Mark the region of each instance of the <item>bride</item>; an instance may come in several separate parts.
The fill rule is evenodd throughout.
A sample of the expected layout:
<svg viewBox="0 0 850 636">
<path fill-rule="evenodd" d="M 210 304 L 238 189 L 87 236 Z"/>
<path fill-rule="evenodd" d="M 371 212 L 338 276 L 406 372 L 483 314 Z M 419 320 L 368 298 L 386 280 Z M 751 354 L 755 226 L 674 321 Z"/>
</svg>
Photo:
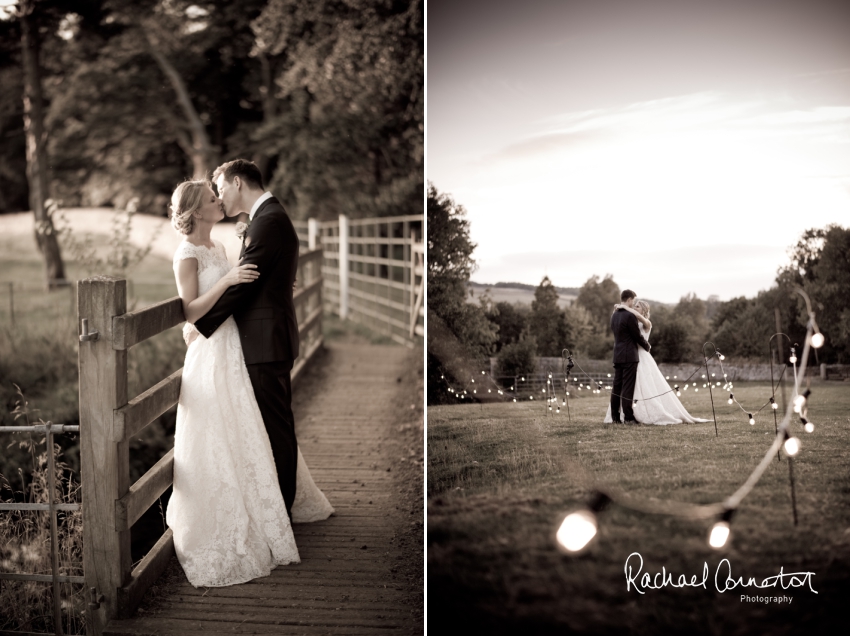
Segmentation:
<svg viewBox="0 0 850 636">
<path fill-rule="evenodd" d="M 671 424 L 706 422 L 710 420 L 692 417 L 677 398 L 649 352 L 638 346 L 639 363 L 637 367 L 634 395 L 634 414 L 637 421 L 644 424 L 666 425 Z M 641 334 L 648 341 L 652 325 L 650 321 L 650 307 L 646 301 L 638 300 L 634 303 L 634 309 L 622 304 L 615 305 L 615 310 L 622 308 L 632 313 L 637 317 Z M 610 403 L 603 423 L 612 423 L 611 407 Z M 621 408 L 620 420 L 625 419 Z"/>
<path fill-rule="evenodd" d="M 192 586 L 218 587 L 237 584 L 268 575 L 276 565 L 301 562 L 290 523 L 325 520 L 334 510 L 313 481 L 299 448 L 296 477 L 296 493 L 290 521 L 279 485 L 272 450 L 246 368 L 235 321 L 230 316 L 209 339 L 199 335 L 190 342 L 185 359 L 175 432 L 173 492 L 167 507 L 166 520 L 173 533 L 175 552 Z M 172 195 L 172 226 L 185 237 L 174 254 L 174 270 L 188 328 L 211 308 L 228 287 L 239 284 L 250 284 L 263 274 L 253 265 L 230 266 L 222 242 L 210 240 L 211 227 L 224 217 L 223 205 L 207 180 L 181 182 Z"/>
</svg>

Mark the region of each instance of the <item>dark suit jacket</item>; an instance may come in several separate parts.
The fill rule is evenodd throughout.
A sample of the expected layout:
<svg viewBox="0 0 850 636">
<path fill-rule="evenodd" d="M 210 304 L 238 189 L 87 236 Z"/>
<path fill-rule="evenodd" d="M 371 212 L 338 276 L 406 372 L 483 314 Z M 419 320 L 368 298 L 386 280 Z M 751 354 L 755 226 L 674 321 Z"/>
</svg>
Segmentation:
<svg viewBox="0 0 850 636">
<path fill-rule="evenodd" d="M 299 252 L 299 241 L 291 220 L 280 203 L 273 197 L 261 204 L 250 223 L 240 264 L 256 264 L 261 276 L 255 281 L 229 287 L 208 313 L 198 320 L 194 326 L 208 339 L 229 316 L 233 315 L 239 329 L 246 364 L 286 361 L 293 362 L 299 353 L 299 334 L 293 299 L 293 286 L 297 271 Z"/>
<path fill-rule="evenodd" d="M 622 363 L 639 362 L 637 346 L 643 347 L 646 351 L 650 350 L 649 344 L 641 334 L 636 316 L 624 309 L 619 309 L 611 316 L 611 328 L 615 336 L 614 355 L 613 364 Z"/>
</svg>

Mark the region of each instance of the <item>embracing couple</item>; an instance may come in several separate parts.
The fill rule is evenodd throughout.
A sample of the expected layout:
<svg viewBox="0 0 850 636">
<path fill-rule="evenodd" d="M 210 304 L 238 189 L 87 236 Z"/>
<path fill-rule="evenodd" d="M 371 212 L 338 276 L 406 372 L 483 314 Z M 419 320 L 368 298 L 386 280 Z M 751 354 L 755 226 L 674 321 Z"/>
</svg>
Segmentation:
<svg viewBox="0 0 850 636">
<path fill-rule="evenodd" d="M 621 293 L 621 303 L 615 306 L 610 323 L 615 339 L 613 363 L 615 370 L 611 400 L 603 423 L 649 424 L 664 425 L 670 424 L 704 422 L 709 420 L 692 417 L 683 406 L 669 385 L 650 353 L 651 346 L 648 341 L 652 327 L 649 303 L 637 299 L 635 292 L 627 289 Z"/>
<path fill-rule="evenodd" d="M 173 532 L 175 552 L 192 586 L 227 586 L 269 575 L 274 566 L 300 562 L 291 523 L 324 520 L 334 512 L 326 497 L 315 485 L 296 441 L 291 403 L 291 369 L 300 349 L 293 294 L 298 262 L 299 242 L 293 225 L 280 202 L 264 189 L 261 173 L 254 163 L 238 159 L 221 165 L 212 175 L 219 195 L 208 180 L 182 182 L 172 194 L 171 224 L 183 237 L 172 262 L 187 324 L 183 331 L 188 347 L 184 365 L 175 432 L 173 490 L 165 518 Z M 238 267 L 229 265 L 222 242 L 211 240 L 210 230 L 221 219 L 249 213 Z"/>
</svg>

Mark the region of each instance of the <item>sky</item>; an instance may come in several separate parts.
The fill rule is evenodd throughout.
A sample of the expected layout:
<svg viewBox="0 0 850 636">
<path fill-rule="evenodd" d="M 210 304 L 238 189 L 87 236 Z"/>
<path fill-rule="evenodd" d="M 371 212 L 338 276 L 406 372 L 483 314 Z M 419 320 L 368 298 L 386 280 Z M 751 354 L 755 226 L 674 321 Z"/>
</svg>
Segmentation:
<svg viewBox="0 0 850 636">
<path fill-rule="evenodd" d="M 778 269 L 789 263 L 788 250 L 806 229 L 834 223 L 850 227 L 850 2 L 722 0 L 526 1 L 429 0 L 427 7 L 426 179 L 466 209 L 478 267 L 471 279 L 482 284 L 513 281 L 537 285 L 546 274 L 556 286 L 578 287 L 593 275 L 612 275 L 621 288 L 631 288 L 643 297 L 673 304 L 688 293 L 725 300 L 771 288 Z"/>
</svg>

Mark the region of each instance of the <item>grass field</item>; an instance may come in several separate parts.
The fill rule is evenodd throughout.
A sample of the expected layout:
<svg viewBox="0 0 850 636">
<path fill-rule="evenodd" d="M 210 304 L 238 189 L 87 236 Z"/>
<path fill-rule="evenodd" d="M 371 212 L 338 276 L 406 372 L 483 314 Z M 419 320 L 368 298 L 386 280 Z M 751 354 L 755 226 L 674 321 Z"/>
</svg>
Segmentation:
<svg viewBox="0 0 850 636">
<path fill-rule="evenodd" d="M 554 533 L 565 513 L 586 502 L 594 483 L 609 484 L 636 496 L 694 503 L 717 503 L 735 491 L 761 459 L 774 436 L 773 414 L 765 408 L 750 427 L 744 414 L 715 392 L 719 435 L 715 436 L 715 423 L 663 426 L 602 425 L 608 396 L 587 394 L 571 401 L 571 422 L 565 413 L 549 415 L 543 402 L 440 406 L 428 408 L 428 621 L 435 634 L 447 630 L 494 634 L 746 634 L 843 633 L 848 622 L 844 608 L 850 586 L 850 385 L 843 383 L 813 383 L 808 416 L 817 428 L 807 435 L 798 423 L 792 426 L 803 446 L 794 464 L 799 525 L 792 523 L 788 460 L 774 461 L 733 518 L 731 542 L 722 553 L 707 547 L 708 522 L 637 513 L 612 504 L 599 515 L 599 533 L 584 554 L 572 557 L 555 549 Z M 625 561 L 633 551 L 643 556 L 644 572 L 695 575 L 701 580 L 705 562 L 710 572 L 707 588 L 667 588 L 626 591 Z M 747 587 L 719 593 L 713 579 L 722 558 L 728 559 L 734 576 L 762 579 L 784 572 L 812 571 L 813 590 Z M 734 395 L 746 408 L 758 409 L 771 394 L 768 383 L 738 383 Z M 683 393 L 684 405 L 694 416 L 712 418 L 708 393 Z M 791 604 L 741 602 L 741 595 L 793 597 Z"/>
</svg>

